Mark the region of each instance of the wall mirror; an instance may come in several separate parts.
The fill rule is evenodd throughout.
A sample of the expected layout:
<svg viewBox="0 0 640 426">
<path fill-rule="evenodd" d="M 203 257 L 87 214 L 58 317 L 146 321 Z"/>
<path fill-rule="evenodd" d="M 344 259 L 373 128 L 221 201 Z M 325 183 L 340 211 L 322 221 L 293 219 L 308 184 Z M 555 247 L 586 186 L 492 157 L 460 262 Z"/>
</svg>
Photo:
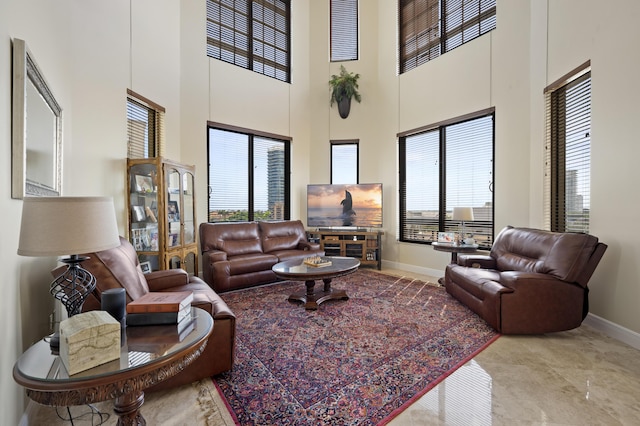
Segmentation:
<svg viewBox="0 0 640 426">
<path fill-rule="evenodd" d="M 21 199 L 25 196 L 56 196 L 61 194 L 62 168 L 62 110 L 52 93 L 24 40 L 13 39 L 13 77 L 12 100 L 12 198 Z"/>
</svg>

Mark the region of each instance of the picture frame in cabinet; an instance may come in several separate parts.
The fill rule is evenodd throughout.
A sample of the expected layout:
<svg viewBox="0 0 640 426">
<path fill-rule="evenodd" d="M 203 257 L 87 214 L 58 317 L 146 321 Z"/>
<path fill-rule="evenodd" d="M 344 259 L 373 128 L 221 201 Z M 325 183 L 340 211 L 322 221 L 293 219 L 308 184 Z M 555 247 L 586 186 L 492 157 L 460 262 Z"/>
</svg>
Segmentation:
<svg viewBox="0 0 640 426">
<path fill-rule="evenodd" d="M 135 188 L 138 193 L 149 193 L 153 192 L 153 180 L 151 176 L 139 175 L 135 175 L 135 182 L 136 188 Z"/>
<path fill-rule="evenodd" d="M 159 237 L 158 230 L 153 228 L 150 232 L 150 250 L 153 251 L 158 251 L 159 247 Z"/>
<path fill-rule="evenodd" d="M 171 222 L 176 222 L 180 220 L 180 215 L 177 201 L 168 201 L 167 209 L 168 213 L 168 220 Z"/>
<path fill-rule="evenodd" d="M 144 229 L 133 229 L 131 230 L 131 234 L 132 246 L 133 244 L 135 250 L 138 251 L 143 251 L 144 249 L 143 235 Z"/>
<path fill-rule="evenodd" d="M 138 205 L 134 205 L 136 206 L 132 206 L 132 217 L 135 222 L 142 222 L 146 220 L 146 215 L 145 210 L 142 206 Z"/>
</svg>

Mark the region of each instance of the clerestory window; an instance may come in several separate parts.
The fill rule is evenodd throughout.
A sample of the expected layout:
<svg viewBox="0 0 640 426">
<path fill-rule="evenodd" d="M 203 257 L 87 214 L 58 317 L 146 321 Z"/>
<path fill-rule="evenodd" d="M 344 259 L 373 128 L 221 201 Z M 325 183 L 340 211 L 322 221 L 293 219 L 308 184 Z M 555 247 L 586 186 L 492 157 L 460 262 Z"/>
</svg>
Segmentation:
<svg viewBox="0 0 640 426">
<path fill-rule="evenodd" d="M 127 158 L 147 158 L 151 157 L 162 156 L 164 151 L 164 122 L 165 108 L 153 102 L 130 90 L 127 90 Z"/>
<path fill-rule="evenodd" d="M 290 69 L 290 0 L 207 0 L 207 55 L 279 80 L 287 82 L 291 82 Z"/>
<path fill-rule="evenodd" d="M 447 52 L 496 28 L 496 0 L 399 0 L 399 70 L 400 74 L 413 69 Z"/>
<path fill-rule="evenodd" d="M 330 0 L 330 17 L 331 21 L 330 28 L 330 41 L 331 61 L 346 61 L 358 59 L 358 0 Z"/>
</svg>

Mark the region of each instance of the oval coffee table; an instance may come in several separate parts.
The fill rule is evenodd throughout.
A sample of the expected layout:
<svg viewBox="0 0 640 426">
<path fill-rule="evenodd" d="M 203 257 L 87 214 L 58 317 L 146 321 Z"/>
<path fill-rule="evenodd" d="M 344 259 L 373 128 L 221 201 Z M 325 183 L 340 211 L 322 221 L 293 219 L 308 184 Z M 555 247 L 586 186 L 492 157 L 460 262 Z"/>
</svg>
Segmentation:
<svg viewBox="0 0 640 426">
<path fill-rule="evenodd" d="M 347 300 L 349 298 L 345 290 L 337 290 L 331 288 L 331 279 L 353 273 L 358 269 L 360 262 L 358 259 L 345 257 L 332 257 L 325 258 L 331 261 L 331 265 L 314 267 L 306 264 L 301 260 L 292 260 L 278 263 L 271 268 L 278 278 L 296 281 L 305 281 L 306 288 L 306 292 L 300 292 L 290 295 L 288 301 L 302 301 L 306 310 L 316 310 L 320 304 L 328 300 L 339 299 Z M 314 289 L 316 280 L 322 280 L 324 284 L 323 289 Z"/>
</svg>

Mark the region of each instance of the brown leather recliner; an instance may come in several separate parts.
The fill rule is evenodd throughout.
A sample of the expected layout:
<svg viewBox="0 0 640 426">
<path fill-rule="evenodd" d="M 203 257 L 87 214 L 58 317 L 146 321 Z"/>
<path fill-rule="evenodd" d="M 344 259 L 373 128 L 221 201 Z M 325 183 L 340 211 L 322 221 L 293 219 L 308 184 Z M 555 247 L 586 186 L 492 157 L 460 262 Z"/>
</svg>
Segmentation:
<svg viewBox="0 0 640 426">
<path fill-rule="evenodd" d="M 203 309 L 214 318 L 214 328 L 203 353 L 190 365 L 177 375 L 152 387 L 151 391 L 187 384 L 199 379 L 212 376 L 232 369 L 234 357 L 235 333 L 235 315 L 226 304 L 205 282 L 181 269 L 164 270 L 143 274 L 135 250 L 128 240 L 121 237 L 121 245 L 116 248 L 84 255 L 91 257 L 80 265 L 96 277 L 97 287 L 83 305 L 83 312 L 102 308 L 100 298 L 103 291 L 113 288 L 125 288 L 128 303 L 149 292 L 176 291 L 192 291 L 194 295 L 193 306 Z"/>
<path fill-rule="evenodd" d="M 606 244 L 599 242 L 597 237 L 582 233 L 559 233 L 527 228 L 517 228 L 508 226 L 497 236 L 489 255 L 459 255 L 457 264 L 447 265 L 445 273 L 445 286 L 447 291 L 479 315 L 501 334 L 539 334 L 573 329 L 579 326 L 588 313 L 588 282 L 607 248 Z"/>
</svg>

